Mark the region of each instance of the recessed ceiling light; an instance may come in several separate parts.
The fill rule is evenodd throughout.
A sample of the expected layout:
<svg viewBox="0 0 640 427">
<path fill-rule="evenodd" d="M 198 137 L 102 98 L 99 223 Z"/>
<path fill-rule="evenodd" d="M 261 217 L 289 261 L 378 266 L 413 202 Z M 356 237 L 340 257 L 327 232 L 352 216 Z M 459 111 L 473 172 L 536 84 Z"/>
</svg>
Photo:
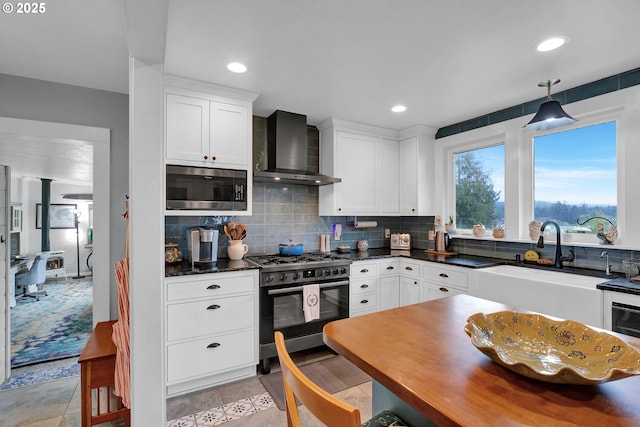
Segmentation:
<svg viewBox="0 0 640 427">
<path fill-rule="evenodd" d="M 402 105 L 397 105 L 391 108 L 392 111 L 397 113 L 406 111 L 406 106 Z"/>
<path fill-rule="evenodd" d="M 247 66 L 241 63 L 237 62 L 232 62 L 227 65 L 228 70 L 235 73 L 243 73 L 247 71 Z"/>
<path fill-rule="evenodd" d="M 558 48 L 565 44 L 569 39 L 565 36 L 554 36 L 543 41 L 537 45 L 537 50 L 540 52 L 545 52 L 553 50 Z"/>
</svg>

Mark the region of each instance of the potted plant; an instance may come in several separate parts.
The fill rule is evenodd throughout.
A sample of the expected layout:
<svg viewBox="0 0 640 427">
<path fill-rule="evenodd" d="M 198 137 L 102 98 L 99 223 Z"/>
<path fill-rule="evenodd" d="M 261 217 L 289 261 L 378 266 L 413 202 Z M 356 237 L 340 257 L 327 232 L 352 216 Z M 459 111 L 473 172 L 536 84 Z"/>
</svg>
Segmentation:
<svg viewBox="0 0 640 427">
<path fill-rule="evenodd" d="M 504 224 L 499 224 L 494 227 L 492 233 L 494 238 L 504 238 Z"/>
<path fill-rule="evenodd" d="M 451 232 L 454 228 L 454 220 L 452 216 L 451 215 L 448 217 L 448 221 L 445 225 L 445 230 L 447 233 L 451 233 Z"/>
</svg>

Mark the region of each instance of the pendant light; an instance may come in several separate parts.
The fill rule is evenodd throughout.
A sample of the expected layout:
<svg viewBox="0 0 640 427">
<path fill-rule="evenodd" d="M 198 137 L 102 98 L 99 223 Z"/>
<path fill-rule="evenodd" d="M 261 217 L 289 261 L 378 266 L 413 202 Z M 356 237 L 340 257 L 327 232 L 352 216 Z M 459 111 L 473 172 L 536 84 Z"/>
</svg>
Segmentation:
<svg viewBox="0 0 640 427">
<path fill-rule="evenodd" d="M 550 90 L 551 86 L 560 82 L 560 79 L 556 79 L 552 81 L 550 80 L 538 83 L 538 87 L 547 87 L 548 92 L 547 101 L 541 104 L 536 114 L 530 122 L 523 127 L 532 130 L 543 131 L 574 124 L 577 120 L 568 115 L 562 108 L 559 102 L 551 99 Z"/>
</svg>

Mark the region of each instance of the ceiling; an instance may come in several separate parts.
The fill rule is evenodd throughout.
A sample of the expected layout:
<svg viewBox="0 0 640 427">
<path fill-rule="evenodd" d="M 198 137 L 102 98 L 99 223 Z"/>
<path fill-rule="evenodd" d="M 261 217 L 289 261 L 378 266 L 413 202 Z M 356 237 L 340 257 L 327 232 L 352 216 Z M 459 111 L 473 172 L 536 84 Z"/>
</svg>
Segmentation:
<svg viewBox="0 0 640 427">
<path fill-rule="evenodd" d="M 563 80 L 553 91 L 560 91 L 639 67 L 640 61 L 636 44 L 640 37 L 640 3 L 636 0 L 540 0 L 535 2 L 450 0 L 325 0 L 319 1 L 271 0 L 168 0 L 168 20 L 166 30 L 165 71 L 171 74 L 257 92 L 253 113 L 264 117 L 278 108 L 307 115 L 311 125 L 332 117 L 401 129 L 418 123 L 437 128 L 545 96 L 545 90 L 537 87 L 539 81 L 557 78 Z M 128 61 L 125 16 L 122 0 L 68 0 L 47 4 L 46 14 L 28 16 L 3 13 L 0 29 L 0 72 L 124 93 L 128 91 Z M 537 53 L 534 46 L 549 35 L 568 35 L 570 42 L 554 52 Z M 237 60 L 248 64 L 249 72 L 239 75 L 226 71 L 226 63 Z M 407 106 L 406 113 L 392 113 L 389 109 L 398 102 Z M 48 151 L 43 149 L 42 158 L 48 158 Z"/>
</svg>

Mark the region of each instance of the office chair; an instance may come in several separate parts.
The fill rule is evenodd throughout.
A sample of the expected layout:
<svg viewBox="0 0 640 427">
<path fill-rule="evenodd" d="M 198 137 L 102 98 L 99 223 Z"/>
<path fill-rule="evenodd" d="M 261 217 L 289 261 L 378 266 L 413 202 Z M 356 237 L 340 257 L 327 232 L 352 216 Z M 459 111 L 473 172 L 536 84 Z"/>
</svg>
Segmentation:
<svg viewBox="0 0 640 427">
<path fill-rule="evenodd" d="M 28 292 L 29 285 L 42 285 L 46 280 L 46 265 L 49 255 L 44 253 L 36 256 L 30 269 L 16 273 L 15 279 L 16 295 L 18 289 L 23 289 L 22 297 L 28 297 L 33 298 L 38 301 L 39 299 L 39 295 L 47 295 L 46 291 L 42 290 L 43 291 Z"/>
</svg>

